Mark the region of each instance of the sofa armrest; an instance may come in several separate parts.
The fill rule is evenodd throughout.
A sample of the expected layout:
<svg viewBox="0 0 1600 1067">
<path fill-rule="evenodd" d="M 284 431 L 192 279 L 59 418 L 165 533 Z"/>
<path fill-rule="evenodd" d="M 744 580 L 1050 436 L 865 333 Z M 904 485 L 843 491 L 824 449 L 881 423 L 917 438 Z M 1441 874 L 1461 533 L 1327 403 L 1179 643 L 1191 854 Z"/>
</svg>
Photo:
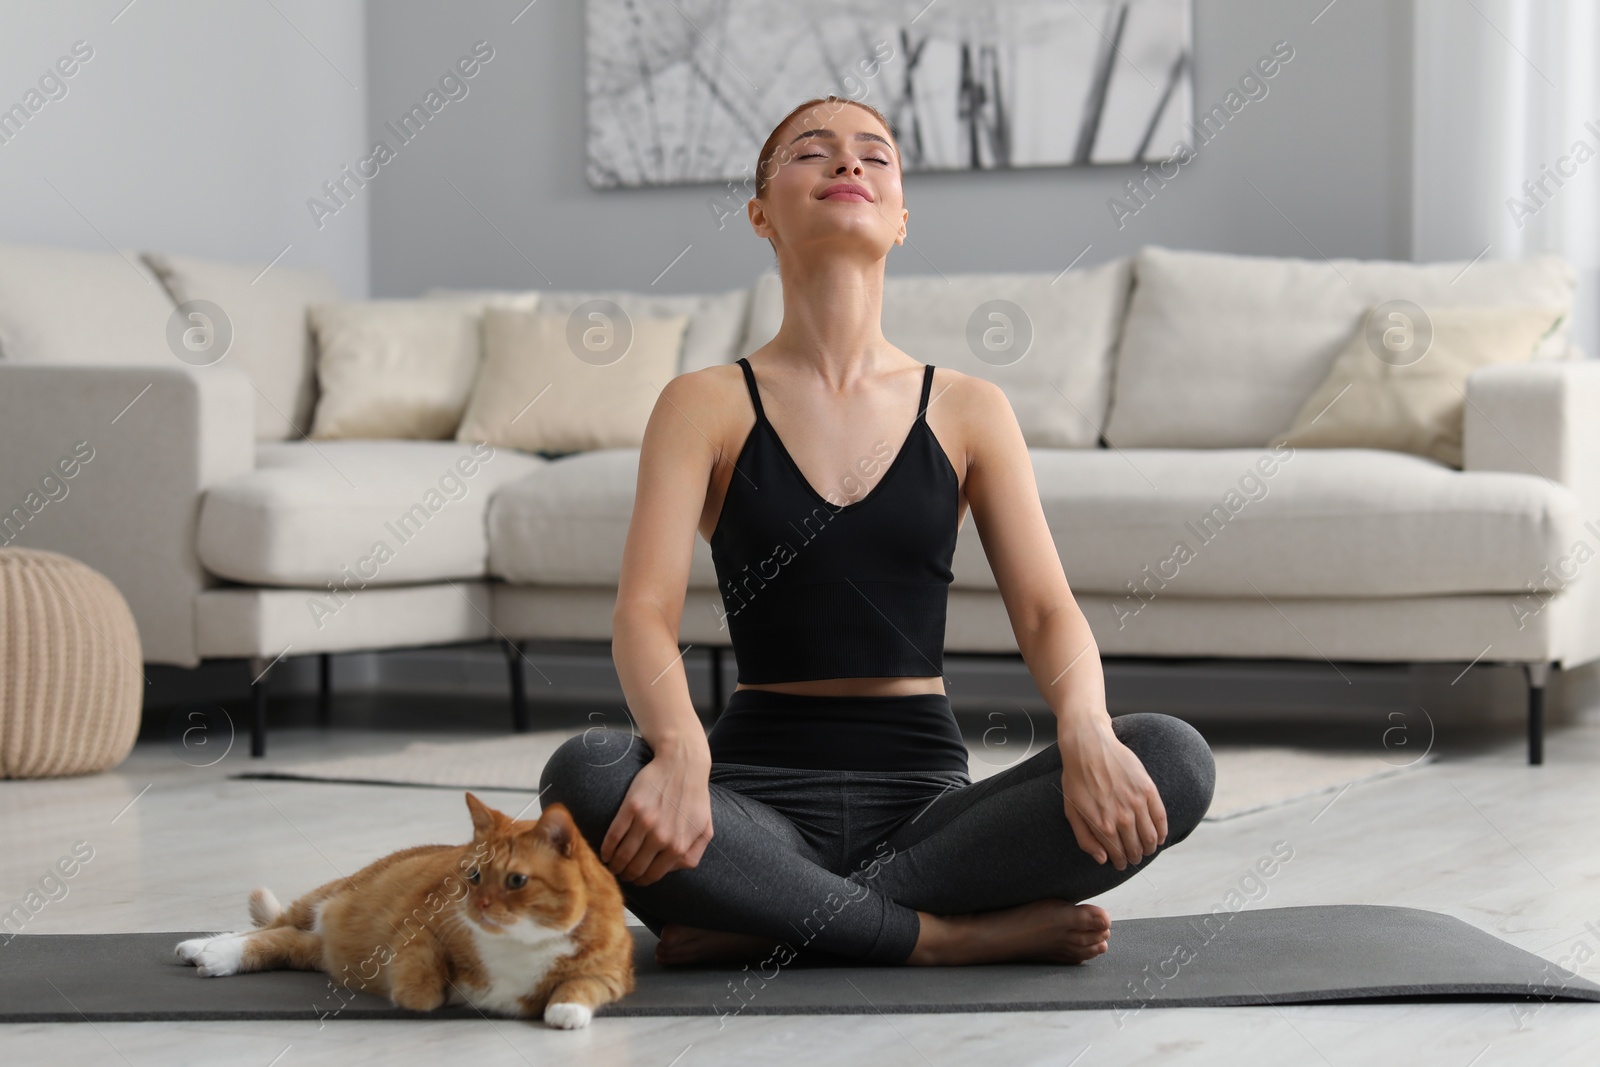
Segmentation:
<svg viewBox="0 0 1600 1067">
<path fill-rule="evenodd" d="M 1587 518 L 1600 517 L 1600 360 L 1574 359 L 1491 365 L 1476 369 L 1467 379 L 1463 432 L 1464 469 L 1477 471 L 1504 471 L 1537 475 L 1570 488 L 1579 497 Z"/>
<path fill-rule="evenodd" d="M 0 545 L 50 550 L 78 559 L 106 575 L 128 601 L 136 620 L 145 661 L 193 666 L 196 662 L 195 597 L 210 582 L 195 553 L 200 497 L 209 486 L 254 467 L 254 394 L 247 377 L 236 369 L 217 367 L 31 365 L 0 363 Z"/>
</svg>

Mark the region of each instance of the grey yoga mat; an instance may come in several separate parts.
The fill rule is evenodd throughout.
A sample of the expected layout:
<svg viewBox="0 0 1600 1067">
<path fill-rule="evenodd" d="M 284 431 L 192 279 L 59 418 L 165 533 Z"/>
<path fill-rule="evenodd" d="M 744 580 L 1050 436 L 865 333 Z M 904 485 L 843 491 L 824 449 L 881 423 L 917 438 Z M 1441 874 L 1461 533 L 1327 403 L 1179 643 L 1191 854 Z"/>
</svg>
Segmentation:
<svg viewBox="0 0 1600 1067">
<path fill-rule="evenodd" d="M 1334 904 L 1115 921 L 1108 952 L 1083 966 L 1020 964 L 940 968 L 845 966 L 773 962 L 740 967 L 660 968 L 653 961 L 654 935 L 635 927 L 637 990 L 600 1016 L 889 1013 L 1109 1009 L 1124 1015 L 1148 1007 L 1219 1006 L 1323 1002 L 1365 998 L 1571 1000 L 1600 1001 L 1600 986 L 1452 917 L 1414 908 Z M 0 945 L 0 1022 L 153 1020 L 418 1018 L 375 996 L 334 990 L 325 975 L 282 971 L 206 979 L 173 957 L 173 946 L 189 933 L 18 936 Z M 478 1014 L 471 1006 L 451 1006 L 426 1017 L 471 1018 Z"/>
</svg>

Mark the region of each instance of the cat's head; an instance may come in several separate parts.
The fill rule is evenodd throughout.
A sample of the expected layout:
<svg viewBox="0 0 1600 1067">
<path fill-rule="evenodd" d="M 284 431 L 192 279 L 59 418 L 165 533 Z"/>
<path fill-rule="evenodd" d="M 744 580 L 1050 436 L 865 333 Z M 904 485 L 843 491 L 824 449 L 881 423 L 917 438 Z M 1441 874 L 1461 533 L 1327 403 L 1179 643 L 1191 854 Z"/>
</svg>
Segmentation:
<svg viewBox="0 0 1600 1067">
<path fill-rule="evenodd" d="M 582 919 L 587 906 L 587 893 L 577 850 L 587 847 L 565 806 L 555 802 L 545 807 L 537 820 L 516 820 L 486 805 L 468 791 L 465 798 L 473 820 L 474 836 L 463 871 L 467 893 L 462 905 L 469 919 L 491 933 L 523 934 L 531 925 L 568 931 Z"/>
</svg>

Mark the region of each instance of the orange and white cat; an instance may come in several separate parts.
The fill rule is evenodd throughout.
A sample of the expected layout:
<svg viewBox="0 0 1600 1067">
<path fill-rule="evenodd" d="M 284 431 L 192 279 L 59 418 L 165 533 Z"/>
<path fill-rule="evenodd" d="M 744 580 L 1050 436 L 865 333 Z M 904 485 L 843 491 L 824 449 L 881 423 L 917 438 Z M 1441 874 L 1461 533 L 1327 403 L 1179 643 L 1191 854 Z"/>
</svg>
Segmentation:
<svg viewBox="0 0 1600 1067">
<path fill-rule="evenodd" d="M 183 941 L 175 951 L 208 978 L 271 969 L 322 970 L 340 985 L 387 995 L 399 1007 L 427 1012 L 449 1002 L 467 1002 L 485 1010 L 518 1017 L 542 1017 L 548 1026 L 569 1029 L 587 1026 L 594 1010 L 633 991 L 632 939 L 626 927 L 619 885 L 583 838 L 564 805 L 551 803 L 536 820 L 514 820 L 466 793 L 475 836 L 464 846 L 426 845 L 393 853 L 350 875 L 318 887 L 283 909 L 268 889 L 256 888 L 248 902 L 255 929 Z"/>
</svg>

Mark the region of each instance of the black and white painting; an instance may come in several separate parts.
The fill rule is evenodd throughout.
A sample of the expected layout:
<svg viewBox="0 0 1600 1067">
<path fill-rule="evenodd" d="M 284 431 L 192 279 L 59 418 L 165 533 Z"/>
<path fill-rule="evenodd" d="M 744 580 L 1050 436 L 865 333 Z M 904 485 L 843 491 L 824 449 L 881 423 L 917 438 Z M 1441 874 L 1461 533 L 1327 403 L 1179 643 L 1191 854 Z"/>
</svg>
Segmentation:
<svg viewBox="0 0 1600 1067">
<path fill-rule="evenodd" d="M 1188 0 L 805 0 L 586 0 L 586 61 L 589 183 L 599 188 L 750 179 L 761 144 L 775 123 L 802 101 L 831 93 L 873 105 L 894 122 L 906 170 L 969 170 L 1139 162 L 1169 159 L 1188 146 L 1192 108 L 1192 38 Z"/>
</svg>

